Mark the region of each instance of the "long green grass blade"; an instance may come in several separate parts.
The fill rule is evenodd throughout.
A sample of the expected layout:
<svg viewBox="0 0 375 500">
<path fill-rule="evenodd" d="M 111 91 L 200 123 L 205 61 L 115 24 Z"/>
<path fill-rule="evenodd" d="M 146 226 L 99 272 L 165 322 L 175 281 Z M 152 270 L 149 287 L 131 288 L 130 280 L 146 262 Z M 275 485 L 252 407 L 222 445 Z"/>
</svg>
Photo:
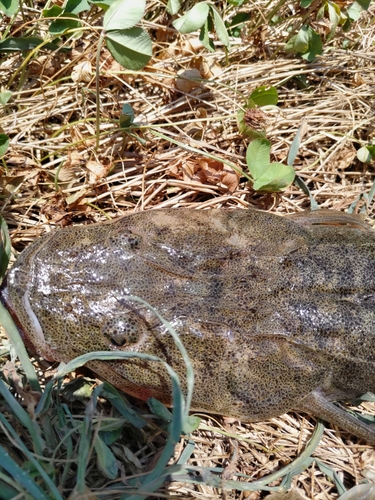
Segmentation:
<svg viewBox="0 0 375 500">
<path fill-rule="evenodd" d="M 20 438 L 15 430 L 2 414 L 0 412 L 0 420 L 3 425 L 9 433 L 13 436 L 14 442 L 16 442 L 18 447 L 23 453 L 27 459 L 39 473 L 42 479 L 45 483 L 51 495 L 50 499 L 57 500 L 63 500 L 63 499 L 53 480 L 49 476 L 46 472 L 38 459 L 34 455 L 27 447 Z"/>
<path fill-rule="evenodd" d="M 16 482 L 20 483 L 33 498 L 40 500 L 51 500 L 45 494 L 42 490 L 29 476 L 26 471 L 22 470 L 14 460 L 10 456 L 0 444 L 0 466 L 5 470 L 13 477 Z"/>
<path fill-rule="evenodd" d="M 176 345 L 180 351 L 184 361 L 186 367 L 187 379 L 187 390 L 186 403 L 184 411 L 184 420 L 188 417 L 190 409 L 193 394 L 194 382 L 194 371 L 190 360 L 187 352 L 177 333 L 170 323 L 166 319 L 161 316 L 157 310 L 144 300 L 138 297 L 134 296 L 127 296 L 128 300 L 133 300 L 140 303 L 144 305 L 152 311 L 165 326 L 172 337 Z"/>
<path fill-rule="evenodd" d="M 3 326 L 6 331 L 7 335 L 9 339 L 13 345 L 18 356 L 21 362 L 27 378 L 29 380 L 31 387 L 35 390 L 40 392 L 41 390 L 39 383 L 38 378 L 36 374 L 18 330 L 13 321 L 9 313 L 0 301 L 0 322 Z"/>
<path fill-rule="evenodd" d="M 19 422 L 29 431 L 34 447 L 36 453 L 42 455 L 42 451 L 45 445 L 43 440 L 41 436 L 41 430 L 37 423 L 32 420 L 28 413 L 24 410 L 11 393 L 6 386 L 4 382 L 0 378 L 0 393 L 3 397 L 10 408 L 12 412 Z"/>
</svg>

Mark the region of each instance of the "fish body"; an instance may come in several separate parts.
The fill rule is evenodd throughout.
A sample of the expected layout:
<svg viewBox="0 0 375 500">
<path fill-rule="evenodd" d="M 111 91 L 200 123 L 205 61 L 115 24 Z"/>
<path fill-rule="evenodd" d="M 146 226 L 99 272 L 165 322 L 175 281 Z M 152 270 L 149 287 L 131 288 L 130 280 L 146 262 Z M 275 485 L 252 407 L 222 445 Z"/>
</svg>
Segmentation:
<svg viewBox="0 0 375 500">
<path fill-rule="evenodd" d="M 10 271 L 1 296 L 23 332 L 26 344 L 46 359 L 67 362 L 79 355 L 92 351 L 131 351 L 157 355 L 174 367 L 186 388 L 186 369 L 180 353 L 166 327 L 148 307 L 128 298 L 136 295 L 145 300 L 172 324 L 186 348 L 193 365 L 195 380 L 192 408 L 241 418 L 246 421 L 259 421 L 292 410 L 305 411 L 334 423 L 375 444 L 375 431 L 334 405 L 334 401 L 355 398 L 375 388 L 375 232 L 357 217 L 326 210 L 285 217 L 254 210 L 213 210 L 163 209 L 132 214 L 106 223 L 64 228 L 41 237 L 23 251 Z M 142 399 L 153 396 L 167 404 L 171 404 L 171 382 L 162 364 L 138 359 L 124 361 L 92 361 L 89 365 L 96 373 L 124 391 Z"/>
</svg>

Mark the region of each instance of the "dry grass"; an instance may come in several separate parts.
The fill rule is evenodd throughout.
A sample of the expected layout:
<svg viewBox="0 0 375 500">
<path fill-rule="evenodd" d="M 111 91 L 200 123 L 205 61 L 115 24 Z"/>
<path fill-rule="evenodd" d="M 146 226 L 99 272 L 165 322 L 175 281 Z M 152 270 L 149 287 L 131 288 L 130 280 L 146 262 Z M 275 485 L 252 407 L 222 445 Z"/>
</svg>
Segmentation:
<svg viewBox="0 0 375 500">
<path fill-rule="evenodd" d="M 13 98 L 0 117 L 0 126 L 11 138 L 11 146 L 3 162 L 1 179 L 2 214 L 7 220 L 15 249 L 21 250 L 31 241 L 54 226 L 99 221 L 133 211 L 180 206 L 195 208 L 219 207 L 243 209 L 249 207 L 287 213 L 309 208 L 309 198 L 293 185 L 280 194 L 261 194 L 253 191 L 244 176 L 232 192 L 217 178 L 204 181 L 189 178 L 185 165 L 196 164 L 208 152 L 246 172 L 245 151 L 249 141 L 238 133 L 236 115 L 253 89 L 260 85 L 274 85 L 279 92 L 279 106 L 265 108 L 268 139 L 272 142 L 273 161 L 285 162 L 294 135 L 304 120 L 308 126 L 294 166 L 321 207 L 345 210 L 362 194 L 370 191 L 375 175 L 374 163 L 366 165 L 356 160 L 356 149 L 374 139 L 374 87 L 375 53 L 374 8 L 364 14 L 348 35 L 340 33 L 325 48 L 325 54 L 310 64 L 294 57 L 286 57 L 282 50 L 288 23 L 279 28 L 269 28 L 263 40 L 257 31 L 235 40 L 228 56 L 218 44 L 215 54 L 209 54 L 197 44 L 194 36 L 182 36 L 167 28 L 161 4 L 149 2 L 149 19 L 145 24 L 155 39 L 155 56 L 143 71 L 135 73 L 121 69 L 104 49 L 101 57 L 100 104 L 95 101 L 95 74 L 86 65 L 85 81 L 72 82 L 72 74 L 83 63 L 93 63 L 98 35 L 89 29 L 84 36 L 66 43 L 75 47 L 71 53 L 42 52 L 28 57 L 15 53 L 2 58 L 0 73 L 1 84 L 12 89 Z M 195 447 L 189 464 L 208 467 L 224 466 L 230 479 L 234 470 L 258 479 L 287 464 L 299 454 L 312 432 L 312 420 L 299 415 L 289 414 L 260 424 L 213 422 L 207 417 L 202 421 L 239 437 L 238 441 L 213 430 L 199 429 L 192 437 Z M 375 451 L 337 429 L 327 431 L 314 455 L 336 471 L 348 487 L 375 471 Z M 259 499 L 267 494 L 224 491 L 210 486 L 171 482 L 160 492 L 160 498 L 239 499 Z M 337 498 L 336 486 L 313 465 L 293 479 L 293 484 L 305 498 L 320 500 Z M 133 107 L 139 127 L 131 136 L 118 129 L 118 120 L 124 101 Z M 185 92 L 177 73 L 188 69 L 196 69 L 200 78 Z M 95 150 L 95 111 L 99 104 L 101 117 L 100 147 Z M 39 19 L 39 10 L 25 8 L 26 20 Z M 341 49 L 344 38 L 348 38 L 351 51 Z M 176 457 L 183 451 L 186 442 L 182 440 L 176 451 Z M 92 16 L 86 20 L 92 25 L 101 21 Z M 366 207 L 369 216 L 375 213 L 373 204 Z M 365 409 L 375 415 L 374 405 L 368 404 Z M 300 88 L 304 77 L 307 88 Z"/>
</svg>

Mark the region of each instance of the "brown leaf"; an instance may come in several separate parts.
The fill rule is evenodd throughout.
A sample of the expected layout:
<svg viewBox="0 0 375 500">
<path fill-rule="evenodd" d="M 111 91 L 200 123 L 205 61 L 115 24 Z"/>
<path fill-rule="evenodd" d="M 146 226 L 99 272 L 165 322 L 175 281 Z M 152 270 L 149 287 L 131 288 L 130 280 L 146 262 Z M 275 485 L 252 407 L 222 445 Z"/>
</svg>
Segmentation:
<svg viewBox="0 0 375 500">
<path fill-rule="evenodd" d="M 80 126 L 73 126 L 69 129 L 73 142 L 75 143 L 75 147 L 80 150 L 83 150 L 89 148 L 94 145 L 95 145 L 95 141 L 94 137 L 86 138 L 83 132 L 82 131 Z M 88 125 L 86 122 L 85 126 L 89 129 L 88 132 L 91 136 L 92 135 Z"/>
<path fill-rule="evenodd" d="M 246 108 L 244 115 L 244 123 L 252 129 L 257 130 L 263 130 L 267 123 L 267 116 L 261 109 L 257 108 Z"/>
<path fill-rule="evenodd" d="M 198 182 L 204 184 L 208 184 L 222 186 L 226 187 L 229 192 L 232 193 L 237 189 L 239 182 L 240 174 L 235 171 L 230 167 L 219 161 L 208 158 L 195 158 L 182 163 L 181 161 L 170 168 L 171 175 L 187 182 Z"/>
<path fill-rule="evenodd" d="M 64 195 L 60 192 L 47 200 L 41 208 L 41 213 L 45 215 L 51 221 L 58 224 L 63 227 L 69 224 L 71 218 L 67 211 L 67 204 Z"/>
<path fill-rule="evenodd" d="M 214 60 L 208 60 L 203 57 L 199 57 L 199 64 L 198 68 L 202 76 L 207 79 L 211 79 L 219 76 L 223 71 L 222 67 Z"/>
<path fill-rule="evenodd" d="M 92 184 L 96 182 L 106 176 L 111 168 L 111 164 L 109 163 L 108 165 L 104 165 L 100 162 L 91 160 L 86 163 L 86 167 L 89 171 L 89 183 Z"/>
<path fill-rule="evenodd" d="M 10 166 L 14 165 L 17 166 L 22 166 L 23 169 L 30 167 L 39 167 L 40 165 L 35 161 L 31 158 L 19 153 L 10 153 L 7 157 L 7 165 Z"/>
<path fill-rule="evenodd" d="M 292 488 L 292 489 L 285 493 L 281 493 L 277 492 L 276 493 L 272 493 L 266 497 L 266 500 L 308 500 L 306 496 L 304 495 L 302 490 L 296 488 Z"/>
<path fill-rule="evenodd" d="M 74 66 L 71 75 L 72 80 L 76 83 L 80 82 L 84 82 L 88 83 L 91 79 L 93 77 L 92 66 L 90 61 L 84 61 Z"/>
<path fill-rule="evenodd" d="M 52 77 L 61 67 L 60 61 L 54 57 L 44 55 L 34 59 L 32 59 L 28 65 L 28 70 L 29 74 L 35 76 L 44 75 L 48 77 Z"/>
<path fill-rule="evenodd" d="M 197 80 L 202 78 L 200 71 L 198 69 L 192 68 L 193 69 L 184 70 L 178 73 L 178 77 L 176 81 L 176 88 L 183 92 L 189 93 L 195 88 L 200 86 L 201 82 Z"/>
</svg>

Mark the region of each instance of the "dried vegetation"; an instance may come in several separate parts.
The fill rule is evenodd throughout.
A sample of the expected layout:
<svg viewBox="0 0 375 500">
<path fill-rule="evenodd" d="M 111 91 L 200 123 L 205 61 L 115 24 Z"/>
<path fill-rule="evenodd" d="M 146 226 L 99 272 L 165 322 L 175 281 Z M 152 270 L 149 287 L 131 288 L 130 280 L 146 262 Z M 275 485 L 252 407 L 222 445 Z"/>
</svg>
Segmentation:
<svg viewBox="0 0 375 500">
<path fill-rule="evenodd" d="M 64 53 L 45 51 L 27 54 L 13 53 L 2 57 L 0 71 L 1 84 L 13 91 L 13 97 L 0 116 L 0 127 L 12 140 L 1 167 L 1 212 L 8 223 L 14 247 L 20 251 L 32 240 L 55 226 L 96 222 L 134 211 L 166 207 L 192 207 L 255 208 L 289 214 L 309 207 L 309 198 L 294 184 L 280 194 L 264 194 L 253 191 L 248 181 L 228 167 L 229 163 L 246 172 L 245 154 L 248 140 L 239 134 L 235 117 L 252 90 L 260 85 L 274 85 L 279 92 L 279 106 L 266 108 L 262 114 L 250 114 L 247 118 L 254 127 L 266 125 L 268 139 L 272 142 L 272 161 L 285 162 L 294 134 L 305 120 L 306 130 L 295 164 L 296 171 L 321 207 L 345 210 L 362 194 L 370 191 L 375 175 L 375 165 L 361 163 L 356 157 L 356 149 L 374 139 L 374 91 L 375 52 L 374 7 L 364 14 L 348 34 L 339 32 L 325 47 L 324 55 L 309 63 L 283 52 L 288 23 L 278 28 L 263 26 L 251 34 L 243 30 L 242 38 L 233 39 L 231 52 L 226 54 L 219 44 L 211 55 L 199 45 L 196 35 L 179 35 L 167 22 L 164 7 L 156 1 L 149 2 L 145 25 L 154 39 L 154 57 L 144 70 L 136 73 L 122 69 L 105 49 L 101 53 L 100 104 L 95 99 L 94 60 L 100 20 L 93 10 L 86 20 L 88 29 L 80 38 L 65 40 L 74 50 Z M 300 453 L 312 432 L 313 420 L 289 413 L 271 421 L 250 425 L 206 418 L 202 421 L 217 427 L 218 431 L 201 429 L 192 436 L 195 447 L 190 463 L 197 466 L 225 467 L 225 478 L 232 478 L 233 470 L 249 475 L 255 480 L 289 463 Z M 372 448 L 338 430 L 328 430 L 314 454 L 336 471 L 347 486 L 357 483 L 365 476 L 372 477 L 375 471 L 375 454 Z M 268 494 L 226 491 L 203 484 L 198 486 L 181 481 L 167 484 L 158 498 L 239 499 L 259 499 Z M 338 497 L 334 482 L 312 465 L 292 480 L 302 498 L 333 499 Z M 133 107 L 138 127 L 127 133 L 119 128 L 118 119 L 125 101 Z M 13 27 L 15 37 L 24 24 L 40 18 L 38 8 L 25 8 L 23 20 Z M 101 119 L 99 148 L 95 149 L 95 113 L 99 105 Z M 175 452 L 178 457 L 186 444 L 183 439 Z M 375 213 L 374 204 L 366 208 L 369 216 Z M 263 2 L 256 2 L 252 8 L 261 11 Z M 349 51 L 342 49 L 344 39 L 348 40 Z M 364 408 L 374 415 L 374 407 L 369 404 Z M 292 14 L 295 7 L 284 5 Z M 241 436 L 237 440 L 225 433 Z"/>
</svg>

